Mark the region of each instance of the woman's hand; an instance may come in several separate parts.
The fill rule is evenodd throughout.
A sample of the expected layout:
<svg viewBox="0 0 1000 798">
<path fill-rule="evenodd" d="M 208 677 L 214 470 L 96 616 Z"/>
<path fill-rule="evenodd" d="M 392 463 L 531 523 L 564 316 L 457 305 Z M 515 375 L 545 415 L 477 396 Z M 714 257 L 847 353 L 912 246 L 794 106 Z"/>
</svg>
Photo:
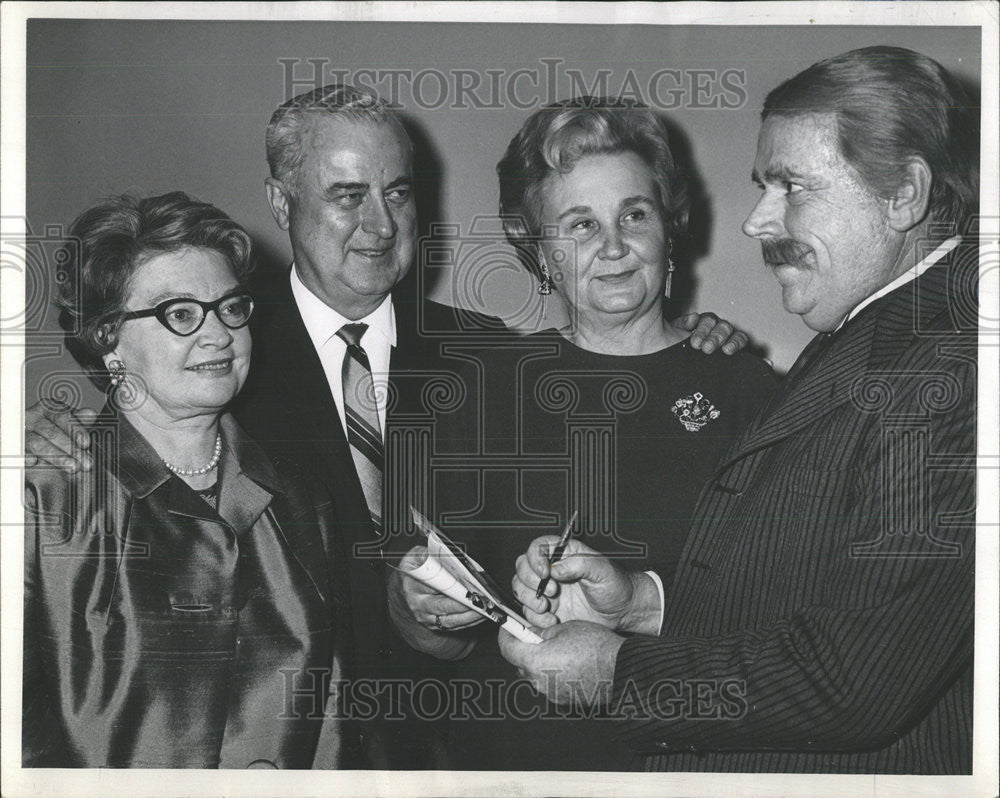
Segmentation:
<svg viewBox="0 0 1000 798">
<path fill-rule="evenodd" d="M 449 597 L 433 590 L 416 579 L 406 576 L 405 572 L 421 565 L 426 559 L 428 553 L 426 547 L 416 546 L 407 553 L 400 563 L 400 568 L 391 572 L 388 587 L 389 615 L 400 634 L 413 648 L 441 659 L 457 659 L 463 657 L 474 647 L 475 641 L 454 633 L 458 630 L 470 628 L 485 620 L 483 616 Z"/>
</svg>

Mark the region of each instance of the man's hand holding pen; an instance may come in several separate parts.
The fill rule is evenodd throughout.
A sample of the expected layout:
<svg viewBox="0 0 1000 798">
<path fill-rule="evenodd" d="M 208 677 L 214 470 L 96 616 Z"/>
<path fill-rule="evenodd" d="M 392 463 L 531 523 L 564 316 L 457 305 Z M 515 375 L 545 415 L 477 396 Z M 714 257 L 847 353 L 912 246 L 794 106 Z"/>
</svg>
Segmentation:
<svg viewBox="0 0 1000 798">
<path fill-rule="evenodd" d="M 581 704 L 600 705 L 609 699 L 617 653 L 624 639 L 618 632 L 656 634 L 659 626 L 660 606 L 659 592 L 652 578 L 644 573 L 624 571 L 605 556 L 576 540 L 569 540 L 561 559 L 550 563 L 551 555 L 559 540 L 554 536 L 543 536 L 533 541 L 525 554 L 519 556 L 512 585 L 515 595 L 523 605 L 526 619 L 541 629 L 542 643 L 533 645 L 522 643 L 501 630 L 499 638 L 500 652 L 551 701 L 558 704 Z M 550 576 L 541 598 L 535 595 L 538 584 Z"/>
<path fill-rule="evenodd" d="M 544 536 L 533 540 L 526 553 L 518 557 L 512 585 L 514 594 L 524 607 L 526 617 L 532 624 L 544 628 L 558 623 L 576 620 L 593 622 L 613 631 L 652 634 L 658 633 L 660 607 L 659 594 L 651 577 L 644 573 L 624 571 L 606 557 L 577 540 L 569 540 L 562 557 L 550 565 L 550 553 L 558 542 L 555 536 Z M 549 576 L 542 597 L 536 597 L 537 586 Z"/>
</svg>

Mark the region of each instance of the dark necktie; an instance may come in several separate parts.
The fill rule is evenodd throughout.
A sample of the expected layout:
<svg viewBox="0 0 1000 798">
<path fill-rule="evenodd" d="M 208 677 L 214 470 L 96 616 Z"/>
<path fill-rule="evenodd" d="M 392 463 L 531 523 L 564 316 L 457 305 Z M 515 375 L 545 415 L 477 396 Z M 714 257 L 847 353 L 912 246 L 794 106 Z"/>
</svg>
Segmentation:
<svg viewBox="0 0 1000 798">
<path fill-rule="evenodd" d="M 342 380 L 347 436 L 357 473 L 363 489 L 366 501 L 377 535 L 381 534 L 382 518 L 382 491 L 384 451 L 378 416 L 375 390 L 368 356 L 359 343 L 369 325 L 361 323 L 343 325 L 337 334 L 347 345 L 342 370 Z"/>
<path fill-rule="evenodd" d="M 765 409 L 757 418 L 762 421 L 770 417 L 782 403 L 784 399 L 792 389 L 813 366 L 827 348 L 833 339 L 835 334 L 825 333 L 819 333 L 807 344 L 785 376 L 782 382 L 775 390 L 767 404 Z"/>
<path fill-rule="evenodd" d="M 819 333 L 810 341 L 800 354 L 787 373 L 784 382 L 785 386 L 790 386 L 808 372 L 832 340 L 835 335 L 830 333 Z"/>
</svg>

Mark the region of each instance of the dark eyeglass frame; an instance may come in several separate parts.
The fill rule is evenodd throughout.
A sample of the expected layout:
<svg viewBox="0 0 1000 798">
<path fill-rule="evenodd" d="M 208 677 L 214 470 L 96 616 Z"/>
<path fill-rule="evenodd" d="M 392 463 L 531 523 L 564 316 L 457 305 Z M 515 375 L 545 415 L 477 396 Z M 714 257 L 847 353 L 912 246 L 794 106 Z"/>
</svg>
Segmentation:
<svg viewBox="0 0 1000 798">
<path fill-rule="evenodd" d="M 228 293 L 213 302 L 205 302 L 191 298 L 178 298 L 168 299 L 151 308 L 126 312 L 122 317 L 122 322 L 139 318 L 154 317 L 167 329 L 172 333 L 181 337 L 187 337 L 196 333 L 203 325 L 209 313 L 214 311 L 220 322 L 229 329 L 240 329 L 248 324 L 255 308 L 255 302 L 253 296 L 245 290 L 239 290 Z M 171 307 L 179 304 L 191 304 L 198 305 L 202 310 L 202 316 L 197 326 L 189 332 L 180 332 L 173 328 L 167 320 L 167 313 Z M 219 312 L 220 306 L 231 299 L 243 297 L 249 300 L 250 308 L 245 321 L 236 325 L 229 324 Z"/>
</svg>

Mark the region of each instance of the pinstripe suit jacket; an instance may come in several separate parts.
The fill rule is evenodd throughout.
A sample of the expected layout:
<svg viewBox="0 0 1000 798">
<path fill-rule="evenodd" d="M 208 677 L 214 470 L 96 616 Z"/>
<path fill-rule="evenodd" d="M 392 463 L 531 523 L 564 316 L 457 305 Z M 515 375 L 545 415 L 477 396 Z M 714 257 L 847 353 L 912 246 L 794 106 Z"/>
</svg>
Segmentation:
<svg viewBox="0 0 1000 798">
<path fill-rule="evenodd" d="M 613 697 L 627 719 L 620 727 L 649 770 L 894 773 L 971 773 L 977 252 L 961 245 L 944 262 L 862 310 L 777 405 L 761 414 L 726 456 L 702 494 L 684 555 L 668 594 L 661 637 L 632 637 L 620 648 Z"/>
</svg>

